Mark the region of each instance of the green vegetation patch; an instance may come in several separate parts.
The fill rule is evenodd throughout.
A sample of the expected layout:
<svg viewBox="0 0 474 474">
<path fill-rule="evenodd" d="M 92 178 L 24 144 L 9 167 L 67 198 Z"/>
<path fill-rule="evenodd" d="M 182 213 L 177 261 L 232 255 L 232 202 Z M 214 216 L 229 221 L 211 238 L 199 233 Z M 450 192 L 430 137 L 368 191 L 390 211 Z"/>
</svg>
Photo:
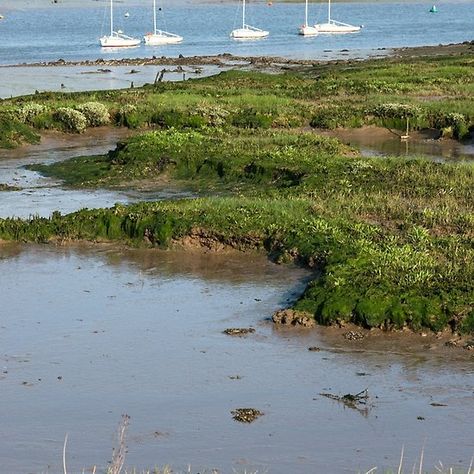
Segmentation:
<svg viewBox="0 0 474 474">
<path fill-rule="evenodd" d="M 474 332 L 474 166 L 470 164 L 442 164 L 419 159 L 385 158 L 363 158 L 336 140 L 317 135 L 312 128 L 332 128 L 371 124 L 404 130 L 407 126 L 436 128 L 446 137 L 464 138 L 472 132 L 474 115 L 472 57 L 442 57 L 316 65 L 282 75 L 230 71 L 211 78 L 176 84 L 166 83 L 126 91 L 44 95 L 5 101 L 0 106 L 9 113 L 1 123 L 4 146 L 21 141 L 38 126 L 64 127 L 76 132 L 111 121 L 118 125 L 145 130 L 121 143 L 105 156 L 83 157 L 34 169 L 64 180 L 65 184 L 91 187 L 154 180 L 164 176 L 200 191 L 201 198 L 126 206 L 41 218 L 0 220 L 0 239 L 41 242 L 78 239 L 119 241 L 134 245 L 166 247 L 185 237 L 218 242 L 240 249 L 262 249 L 278 262 L 296 261 L 319 272 L 293 307 L 311 313 L 321 325 L 349 321 L 367 327 L 429 329 L 436 331 L 449 327 L 466 332 Z"/>
<path fill-rule="evenodd" d="M 9 117 L 7 113 L 5 116 L 0 115 L 0 148 L 14 148 L 23 143 L 38 143 L 40 139 L 39 135 L 29 126 L 20 122 L 16 119 Z"/>
<path fill-rule="evenodd" d="M 310 283 L 294 308 L 310 312 L 323 325 L 347 320 L 366 327 L 400 328 L 406 326 L 416 329 L 424 327 L 437 331 L 449 326 L 471 331 L 474 288 L 474 226 L 473 201 L 474 166 L 467 164 L 449 165 L 420 160 L 361 158 L 333 139 L 318 136 L 311 132 L 283 132 L 234 129 L 233 133 L 204 128 L 200 131 L 168 129 L 141 134 L 125 140 L 106 156 L 78 158 L 41 169 L 69 182 L 95 185 L 132 178 L 145 179 L 165 173 L 187 183 L 194 183 L 206 193 L 211 189 L 220 189 L 220 196 L 170 202 L 117 206 L 109 210 L 83 211 L 66 216 L 54 215 L 49 219 L 34 218 L 27 221 L 7 219 L 0 222 L 0 239 L 44 241 L 55 239 L 119 240 L 134 245 L 165 246 L 186 236 L 215 241 L 240 249 L 261 248 L 279 262 L 295 261 L 319 270 L 320 276 Z"/>
</svg>

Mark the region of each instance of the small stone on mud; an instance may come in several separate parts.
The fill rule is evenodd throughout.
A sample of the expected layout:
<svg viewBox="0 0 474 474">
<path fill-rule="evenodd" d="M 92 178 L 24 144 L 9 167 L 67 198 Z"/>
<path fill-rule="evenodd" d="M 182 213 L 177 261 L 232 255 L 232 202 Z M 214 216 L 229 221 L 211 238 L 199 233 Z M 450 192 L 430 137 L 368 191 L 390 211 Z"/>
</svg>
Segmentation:
<svg viewBox="0 0 474 474">
<path fill-rule="evenodd" d="M 308 348 L 308 351 L 314 352 L 318 352 L 322 350 L 320 348 L 315 346 L 312 346 Z"/>
<path fill-rule="evenodd" d="M 228 335 L 235 336 L 242 336 L 256 332 L 254 328 L 228 328 L 223 331 L 223 333 Z"/>
<path fill-rule="evenodd" d="M 240 422 L 245 423 L 251 423 L 264 414 L 264 413 L 256 409 L 252 408 L 237 408 L 239 409 L 232 410 L 231 413 L 233 415 L 233 419 Z"/>
<path fill-rule="evenodd" d="M 458 341 L 454 339 L 452 339 L 450 340 L 445 343 L 445 346 L 450 347 L 457 347 L 458 345 Z"/>
<path fill-rule="evenodd" d="M 275 324 L 293 326 L 297 326 L 301 327 L 310 328 L 314 327 L 315 323 L 314 319 L 305 313 L 289 309 L 276 311 L 273 315 L 272 319 Z"/>
<path fill-rule="evenodd" d="M 464 349 L 469 350 L 469 351 L 474 350 L 474 340 L 473 340 L 466 342 L 463 346 Z"/>
<path fill-rule="evenodd" d="M 351 341 L 361 340 L 365 338 L 365 336 L 361 333 L 357 331 L 349 331 L 345 333 L 344 332 L 343 337 L 347 340 L 353 340 Z"/>
</svg>

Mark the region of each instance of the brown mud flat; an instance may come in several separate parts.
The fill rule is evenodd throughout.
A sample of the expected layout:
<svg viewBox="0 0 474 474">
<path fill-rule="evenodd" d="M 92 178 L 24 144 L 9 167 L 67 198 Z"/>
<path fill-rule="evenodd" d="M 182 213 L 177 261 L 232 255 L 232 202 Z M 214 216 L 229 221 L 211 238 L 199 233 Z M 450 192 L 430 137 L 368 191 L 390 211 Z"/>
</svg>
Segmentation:
<svg viewBox="0 0 474 474">
<path fill-rule="evenodd" d="M 392 50 L 392 56 L 397 57 L 411 57 L 436 56 L 444 56 L 449 55 L 454 56 L 474 53 L 474 41 L 468 41 L 461 43 L 457 43 L 444 45 L 430 46 L 408 47 L 396 48 Z"/>
<path fill-rule="evenodd" d="M 354 138 L 363 141 L 365 137 L 370 137 L 373 142 L 382 142 L 392 138 L 400 138 L 405 132 L 372 125 L 367 125 L 357 128 L 339 128 L 334 130 L 312 129 L 315 133 L 335 137 L 343 141 L 349 141 Z M 441 133 L 435 129 L 427 129 L 423 130 L 414 130 L 409 132 L 409 140 L 415 141 L 438 140 L 447 144 L 456 141 L 451 139 L 441 139 Z"/>
<path fill-rule="evenodd" d="M 352 353 L 406 355 L 410 354 L 428 359 L 433 358 L 439 358 L 449 360 L 474 360 L 474 337 L 455 334 L 448 330 L 439 333 L 435 333 L 428 330 L 413 331 L 407 328 L 401 330 L 365 329 L 353 324 L 345 324 L 341 326 L 327 326 L 315 325 L 309 328 L 299 325 L 282 325 L 274 322 L 274 330 L 282 336 L 311 337 L 311 333 L 315 333 L 323 344 L 318 346 L 308 346 L 308 351 L 313 352 L 327 351 L 337 353 Z"/>
</svg>

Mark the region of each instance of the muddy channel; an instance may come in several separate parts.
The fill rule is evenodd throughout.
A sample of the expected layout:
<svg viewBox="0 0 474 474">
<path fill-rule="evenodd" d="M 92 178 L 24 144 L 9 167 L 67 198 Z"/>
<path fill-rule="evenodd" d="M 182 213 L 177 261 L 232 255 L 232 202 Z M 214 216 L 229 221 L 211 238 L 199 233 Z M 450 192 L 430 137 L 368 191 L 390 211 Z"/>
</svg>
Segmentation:
<svg viewBox="0 0 474 474">
<path fill-rule="evenodd" d="M 438 131 L 430 129 L 410 132 L 408 139 L 400 139 L 402 132 L 379 127 L 366 126 L 355 129 L 339 129 L 331 131 L 317 130 L 321 134 L 333 136 L 360 151 L 361 155 L 367 157 L 376 157 L 395 156 L 407 158 L 420 157 L 442 163 L 469 162 L 474 162 L 474 137 L 462 142 L 457 140 L 440 138 Z"/>
</svg>

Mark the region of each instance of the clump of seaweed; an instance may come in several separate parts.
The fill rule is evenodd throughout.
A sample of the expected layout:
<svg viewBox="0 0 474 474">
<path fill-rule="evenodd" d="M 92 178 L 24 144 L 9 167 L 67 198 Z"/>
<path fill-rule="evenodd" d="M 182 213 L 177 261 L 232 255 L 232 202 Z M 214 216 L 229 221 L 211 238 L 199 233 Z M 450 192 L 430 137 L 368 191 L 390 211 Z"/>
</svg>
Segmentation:
<svg viewBox="0 0 474 474">
<path fill-rule="evenodd" d="M 341 396 L 330 393 L 320 393 L 321 396 L 334 400 L 343 404 L 347 407 L 355 410 L 365 417 L 369 416 L 369 411 L 371 407 L 369 404 L 369 397 L 368 390 L 367 388 L 355 394 L 348 393 Z"/>
<path fill-rule="evenodd" d="M 232 336 L 243 336 L 254 333 L 256 329 L 249 327 L 251 328 L 228 328 L 223 331 L 224 334 Z"/>
<path fill-rule="evenodd" d="M 246 423 L 251 423 L 260 417 L 264 415 L 264 413 L 256 409 L 252 408 L 238 408 L 231 411 L 232 416 L 233 414 L 233 419 L 239 422 Z"/>
</svg>

